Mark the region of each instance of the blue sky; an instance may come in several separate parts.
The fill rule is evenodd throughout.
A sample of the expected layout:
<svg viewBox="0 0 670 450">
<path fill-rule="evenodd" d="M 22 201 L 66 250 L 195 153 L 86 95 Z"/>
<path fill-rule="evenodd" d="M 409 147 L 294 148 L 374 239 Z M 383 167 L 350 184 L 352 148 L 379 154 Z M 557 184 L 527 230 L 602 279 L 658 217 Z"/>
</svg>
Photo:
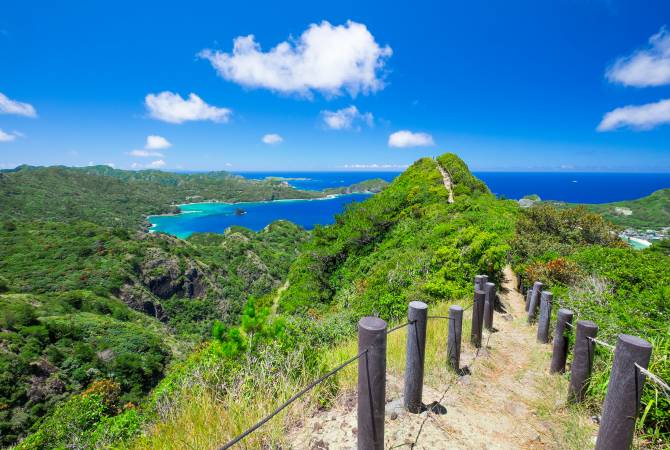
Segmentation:
<svg viewBox="0 0 670 450">
<path fill-rule="evenodd" d="M 170 170 L 336 170 L 379 169 L 396 170 L 419 157 L 453 150 L 476 170 L 529 170 L 670 171 L 670 100 L 670 57 L 670 2 L 577 0 L 550 2 L 525 1 L 413 2 L 259 2 L 247 3 L 189 1 L 179 6 L 166 2 L 24 1 L 5 4 L 0 19 L 0 168 L 26 163 L 79 165 L 110 163 L 119 168 L 155 167 Z"/>
</svg>

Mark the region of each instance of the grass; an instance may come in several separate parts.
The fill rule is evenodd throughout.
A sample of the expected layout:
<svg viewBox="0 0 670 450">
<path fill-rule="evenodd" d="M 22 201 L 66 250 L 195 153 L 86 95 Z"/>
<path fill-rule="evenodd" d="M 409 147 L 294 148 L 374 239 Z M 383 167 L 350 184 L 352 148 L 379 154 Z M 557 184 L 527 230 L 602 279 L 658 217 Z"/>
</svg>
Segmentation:
<svg viewBox="0 0 670 450">
<path fill-rule="evenodd" d="M 205 388 L 197 379 L 178 395 L 159 421 L 128 447 L 139 449 L 194 448 L 217 448 L 261 419 L 312 380 L 297 351 L 295 357 L 288 360 L 277 370 L 277 364 L 265 364 L 262 357 L 249 359 L 243 372 L 234 386 L 225 390 Z M 549 354 L 547 346 L 529 345 L 530 358 L 527 366 L 516 368 L 522 373 L 532 373 L 539 386 L 538 395 L 527 405 L 535 423 L 551 436 L 551 446 L 564 449 L 581 449 L 593 446 L 594 426 L 589 417 L 589 408 L 566 404 L 567 376 L 550 375 L 547 370 Z M 355 396 L 357 380 L 357 363 L 352 363 L 293 404 L 242 441 L 239 448 L 283 448 L 289 445 L 288 431 L 297 428 L 321 409 L 329 409 Z M 446 346 L 448 319 L 431 319 L 427 329 L 425 371 L 425 384 L 440 389 L 455 383 L 456 375 L 447 367 Z M 407 327 L 387 335 L 387 399 L 398 398 L 404 372 Z M 322 374 L 358 353 L 357 340 L 353 338 L 332 348 L 323 355 Z M 495 346 L 489 358 L 478 358 L 474 376 L 485 377 L 497 371 L 507 369 L 504 355 L 496 355 Z M 468 311 L 464 316 L 461 366 L 471 364 L 475 351 L 469 344 L 470 321 Z M 444 302 L 429 306 L 429 315 L 447 316 L 449 307 L 455 302 Z M 479 394 L 467 402 L 485 401 Z M 463 299 L 458 304 L 469 305 L 470 299 Z M 521 379 L 512 377 L 515 383 L 522 383 Z M 389 329 L 399 324 L 390 322 Z"/>
</svg>

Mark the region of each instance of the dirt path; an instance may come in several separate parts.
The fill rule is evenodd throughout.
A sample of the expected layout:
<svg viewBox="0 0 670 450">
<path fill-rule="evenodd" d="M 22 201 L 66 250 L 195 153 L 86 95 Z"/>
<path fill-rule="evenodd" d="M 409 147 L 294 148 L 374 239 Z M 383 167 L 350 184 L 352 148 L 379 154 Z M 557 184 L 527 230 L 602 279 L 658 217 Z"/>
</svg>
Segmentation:
<svg viewBox="0 0 670 450">
<path fill-rule="evenodd" d="M 424 413 L 418 415 L 406 413 L 402 407 L 402 381 L 391 376 L 387 377 L 387 397 L 385 429 L 385 448 L 444 449 L 525 449 L 588 448 L 592 431 L 588 418 L 581 417 L 574 423 L 568 421 L 573 417 L 565 407 L 565 379 L 548 374 L 549 346 L 536 343 L 535 328 L 526 325 L 524 298 L 516 289 L 516 278 L 511 270 L 507 267 L 503 287 L 499 293 L 506 313 L 495 313 L 494 326 L 499 330 L 484 337 L 488 344 L 477 356 L 466 341 L 470 329 L 464 325 L 464 347 L 460 364 L 467 365 L 472 375 L 443 377 L 438 386 L 434 378 L 427 375 L 424 389 L 423 401 L 427 404 L 441 399 L 440 404 L 447 408 L 447 413 L 443 415 Z M 306 419 L 300 428 L 291 433 L 290 441 L 294 449 L 343 449 L 356 447 L 356 401 L 354 392 L 343 396 L 335 407 Z"/>
<path fill-rule="evenodd" d="M 453 184 L 450 176 L 446 170 L 440 165 L 438 161 L 435 161 L 438 169 L 442 176 L 444 185 L 447 190 L 449 194 L 448 203 L 454 203 L 453 188 Z"/>
<path fill-rule="evenodd" d="M 279 301 L 283 292 L 289 287 L 289 280 L 287 279 L 283 285 L 278 288 L 273 299 L 271 309 L 271 313 L 272 315 L 276 315 L 279 303 Z"/>
</svg>

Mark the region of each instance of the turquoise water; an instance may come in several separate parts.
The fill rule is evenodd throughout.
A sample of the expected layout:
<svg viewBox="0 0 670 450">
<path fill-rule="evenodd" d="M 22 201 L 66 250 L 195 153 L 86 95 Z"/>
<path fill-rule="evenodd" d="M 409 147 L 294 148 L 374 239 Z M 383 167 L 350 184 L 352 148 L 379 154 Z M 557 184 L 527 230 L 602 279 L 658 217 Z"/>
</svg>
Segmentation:
<svg viewBox="0 0 670 450">
<path fill-rule="evenodd" d="M 306 229 L 312 229 L 316 224 L 324 225 L 333 223 L 336 214 L 341 213 L 347 204 L 367 199 L 369 194 L 352 194 L 323 199 L 311 200 L 285 200 L 262 202 L 253 202 L 232 204 L 228 203 L 199 203 L 180 205 L 183 214 L 173 215 L 151 216 L 147 219 L 153 224 L 152 231 L 163 232 L 182 238 L 186 238 L 196 232 L 206 232 L 223 233 L 229 226 L 242 226 L 257 231 L 262 229 L 270 223 L 277 220 L 287 220 L 295 223 Z M 246 215 L 236 215 L 235 211 L 240 208 L 246 211 Z"/>
</svg>

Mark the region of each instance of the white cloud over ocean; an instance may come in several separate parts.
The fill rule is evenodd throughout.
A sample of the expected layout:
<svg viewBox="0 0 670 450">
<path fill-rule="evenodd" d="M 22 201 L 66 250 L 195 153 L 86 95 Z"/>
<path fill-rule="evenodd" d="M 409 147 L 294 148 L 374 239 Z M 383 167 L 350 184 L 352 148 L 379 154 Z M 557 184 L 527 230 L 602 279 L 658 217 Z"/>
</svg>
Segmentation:
<svg viewBox="0 0 670 450">
<path fill-rule="evenodd" d="M 434 139 L 430 134 L 421 132 L 414 132 L 407 130 L 401 130 L 391 134 L 388 139 L 388 143 L 389 147 L 403 148 L 412 147 L 426 147 L 435 145 Z"/>
<path fill-rule="evenodd" d="M 637 130 L 648 130 L 664 124 L 670 124 L 670 99 L 666 99 L 658 102 L 639 105 L 630 105 L 617 108 L 605 114 L 597 129 L 599 131 L 610 131 L 621 128 L 631 128 Z"/>
<path fill-rule="evenodd" d="M 283 142 L 283 138 L 279 134 L 271 133 L 272 134 L 267 134 L 262 137 L 261 141 L 266 144 L 271 145 L 275 145 L 280 143 Z"/>
<path fill-rule="evenodd" d="M 35 108 L 31 104 L 17 101 L 9 98 L 1 92 L 0 95 L 0 113 L 5 114 L 9 114 L 23 116 L 33 118 L 37 117 L 37 113 Z"/>
<path fill-rule="evenodd" d="M 361 123 L 371 127 L 374 122 L 374 117 L 370 112 L 364 113 L 360 112 L 356 106 L 352 105 L 351 106 L 334 111 L 325 110 L 320 112 L 322 119 L 326 128 L 334 130 L 349 130 L 354 129 L 359 130 Z"/>
<path fill-rule="evenodd" d="M 635 51 L 631 55 L 619 58 L 606 72 L 607 79 L 611 82 L 636 87 L 649 87 L 670 84 L 670 31 L 664 26 L 660 31 L 650 37 L 648 47 Z"/>
<path fill-rule="evenodd" d="M 222 78 L 250 88 L 262 88 L 286 94 L 296 94 L 309 97 L 316 91 L 328 96 L 338 96 L 345 92 L 352 96 L 375 92 L 384 88 L 384 67 L 388 58 L 393 54 L 389 46 L 380 46 L 364 24 L 348 21 L 343 25 L 332 26 L 327 20 L 317 24 L 312 24 L 296 39 L 291 38 L 278 44 L 265 53 L 253 35 L 241 36 L 234 39 L 232 53 L 208 49 L 203 50 L 197 55 L 208 60 Z"/>
<path fill-rule="evenodd" d="M 208 104 L 197 95 L 191 92 L 186 100 L 178 94 L 169 91 L 165 91 L 158 94 L 148 94 L 145 98 L 145 105 L 151 117 L 163 121 L 170 123 L 179 124 L 189 121 L 199 121 L 228 122 L 229 118 L 232 113 L 231 109 L 213 106 Z"/>
</svg>

